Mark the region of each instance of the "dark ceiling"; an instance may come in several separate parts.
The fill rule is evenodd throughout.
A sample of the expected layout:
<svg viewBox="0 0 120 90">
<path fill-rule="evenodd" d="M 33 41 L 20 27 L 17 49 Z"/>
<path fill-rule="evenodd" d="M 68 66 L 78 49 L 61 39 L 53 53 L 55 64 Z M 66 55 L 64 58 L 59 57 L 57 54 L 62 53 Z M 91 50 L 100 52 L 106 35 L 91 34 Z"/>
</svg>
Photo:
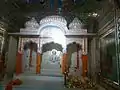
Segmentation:
<svg viewBox="0 0 120 90">
<path fill-rule="evenodd" d="M 51 11 L 50 6 L 50 0 L 1 0 L 0 5 L 0 23 L 1 27 L 5 28 L 6 29 L 10 32 L 14 31 L 15 32 L 19 30 L 20 28 L 24 27 L 24 23 L 30 19 L 31 17 L 35 17 L 38 22 L 39 22 L 40 19 L 48 15 L 52 15 L 59 14 L 57 10 L 58 6 L 58 0 L 54 0 L 55 2 L 54 7 Z M 72 2 L 75 0 L 63 0 L 61 15 L 65 17 L 68 22 L 70 22 L 76 16 L 83 22 L 86 24 L 88 24 L 88 14 L 96 11 L 101 9 L 103 1 L 106 1 L 104 0 L 76 0 L 76 3 Z M 26 2 L 26 1 L 30 1 L 31 2 Z"/>
</svg>

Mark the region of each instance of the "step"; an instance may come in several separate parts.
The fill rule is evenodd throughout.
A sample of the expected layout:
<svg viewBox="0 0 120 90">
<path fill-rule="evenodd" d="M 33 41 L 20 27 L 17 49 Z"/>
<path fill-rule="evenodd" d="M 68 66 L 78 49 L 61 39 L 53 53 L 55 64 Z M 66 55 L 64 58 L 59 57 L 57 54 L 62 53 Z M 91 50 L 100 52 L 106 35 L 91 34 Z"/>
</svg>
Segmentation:
<svg viewBox="0 0 120 90">
<path fill-rule="evenodd" d="M 63 76 L 61 71 L 60 70 L 52 69 L 54 70 L 48 69 L 41 69 L 41 74 L 44 75 L 48 75 L 59 76 Z"/>
<path fill-rule="evenodd" d="M 33 74 L 35 75 L 28 75 L 22 74 L 18 76 L 14 76 L 14 79 L 20 78 L 19 79 L 24 81 L 25 80 L 32 80 L 45 81 L 50 81 L 57 82 L 55 81 L 62 82 L 64 81 L 64 77 L 59 76 L 61 77 L 57 76 L 58 77 L 54 76 L 50 76 L 38 75 Z"/>
<path fill-rule="evenodd" d="M 59 77 L 47 76 L 33 75 L 26 75 L 22 74 L 13 78 L 20 78 L 18 79 L 22 80 L 23 83 L 21 84 L 23 85 L 17 86 L 12 87 L 15 88 L 12 90 L 63 90 L 64 88 L 64 78 L 63 77 Z"/>
</svg>

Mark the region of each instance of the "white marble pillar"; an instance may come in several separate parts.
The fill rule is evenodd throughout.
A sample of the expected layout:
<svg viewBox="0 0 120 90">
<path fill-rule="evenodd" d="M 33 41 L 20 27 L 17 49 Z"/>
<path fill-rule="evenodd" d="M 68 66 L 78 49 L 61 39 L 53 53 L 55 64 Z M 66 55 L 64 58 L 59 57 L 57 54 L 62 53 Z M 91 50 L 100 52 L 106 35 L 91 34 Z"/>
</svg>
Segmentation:
<svg viewBox="0 0 120 90">
<path fill-rule="evenodd" d="M 16 60 L 17 46 L 17 40 L 12 36 L 10 36 L 9 43 L 8 56 L 7 66 L 6 70 L 5 81 L 8 80 L 12 79 L 13 77 L 14 72 L 15 73 Z"/>
<path fill-rule="evenodd" d="M 30 72 L 32 73 L 36 73 L 36 64 L 37 54 L 33 49 L 32 54 L 32 59 L 31 64 L 32 66 L 30 68 Z"/>
<path fill-rule="evenodd" d="M 22 62 L 23 60 L 22 66 L 23 64 L 22 68 L 23 66 L 23 73 L 25 71 L 29 71 L 29 66 L 30 54 L 30 49 L 27 49 L 23 51 L 23 57 Z"/>
<path fill-rule="evenodd" d="M 79 54 L 79 67 L 76 71 L 75 73 L 75 67 L 77 67 L 77 52 L 74 52 L 71 57 L 71 59 L 70 72 L 72 74 L 76 74 L 74 75 L 81 76 L 82 74 L 82 61 L 81 57 L 82 55 L 82 51 L 80 49 Z"/>
<path fill-rule="evenodd" d="M 96 66 L 97 62 L 97 58 L 99 57 L 96 57 L 97 53 L 96 48 L 96 38 L 93 38 L 90 45 L 91 45 L 90 51 L 91 49 L 91 54 L 90 59 L 91 59 L 89 63 L 90 67 L 91 71 L 90 69 L 92 79 L 93 79 L 95 83 L 96 81 L 96 74 L 97 70 L 96 72 L 97 68 L 97 64 Z"/>
</svg>

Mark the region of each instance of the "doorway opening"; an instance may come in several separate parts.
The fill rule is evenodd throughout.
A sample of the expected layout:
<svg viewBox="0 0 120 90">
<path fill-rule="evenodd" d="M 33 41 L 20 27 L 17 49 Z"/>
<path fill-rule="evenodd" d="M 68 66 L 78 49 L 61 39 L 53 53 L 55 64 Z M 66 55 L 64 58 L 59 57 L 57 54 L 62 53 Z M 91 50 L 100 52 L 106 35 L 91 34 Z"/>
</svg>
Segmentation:
<svg viewBox="0 0 120 90">
<path fill-rule="evenodd" d="M 34 72 L 34 74 L 36 70 L 36 66 L 37 54 L 37 43 L 34 42 L 30 40 L 31 41 L 28 41 L 24 43 L 23 52 L 23 57 L 22 61 L 23 59 L 22 64 L 22 71 L 25 72 L 32 72 L 30 73 Z"/>
<path fill-rule="evenodd" d="M 41 38 L 42 36 L 41 41 L 41 49 L 42 55 L 41 70 L 41 74 L 48 75 L 62 75 L 61 66 L 62 58 L 64 51 L 64 50 L 66 47 L 66 37 L 65 37 L 63 32 L 59 27 L 53 26 L 45 26 L 47 27 L 43 28 L 40 34 Z"/>
</svg>

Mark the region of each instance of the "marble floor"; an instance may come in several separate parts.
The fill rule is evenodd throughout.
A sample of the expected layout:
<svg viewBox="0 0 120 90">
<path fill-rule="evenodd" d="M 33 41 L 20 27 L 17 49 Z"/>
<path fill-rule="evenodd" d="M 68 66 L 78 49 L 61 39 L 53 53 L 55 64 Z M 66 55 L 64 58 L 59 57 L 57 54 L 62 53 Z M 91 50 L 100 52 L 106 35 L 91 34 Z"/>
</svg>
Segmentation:
<svg viewBox="0 0 120 90">
<path fill-rule="evenodd" d="M 14 78 L 20 78 L 22 81 L 23 82 L 22 85 L 18 86 L 13 86 L 13 90 L 83 90 L 81 89 L 69 89 L 64 87 L 64 78 L 62 77 L 48 76 L 34 75 L 25 75 L 23 74 L 16 77 L 16 75 Z M 4 90 L 4 87 L 6 87 L 1 85 L 0 88 L 0 90 Z M 99 89 L 97 90 L 106 90 L 104 89 L 103 88 L 99 86 Z"/>
</svg>

